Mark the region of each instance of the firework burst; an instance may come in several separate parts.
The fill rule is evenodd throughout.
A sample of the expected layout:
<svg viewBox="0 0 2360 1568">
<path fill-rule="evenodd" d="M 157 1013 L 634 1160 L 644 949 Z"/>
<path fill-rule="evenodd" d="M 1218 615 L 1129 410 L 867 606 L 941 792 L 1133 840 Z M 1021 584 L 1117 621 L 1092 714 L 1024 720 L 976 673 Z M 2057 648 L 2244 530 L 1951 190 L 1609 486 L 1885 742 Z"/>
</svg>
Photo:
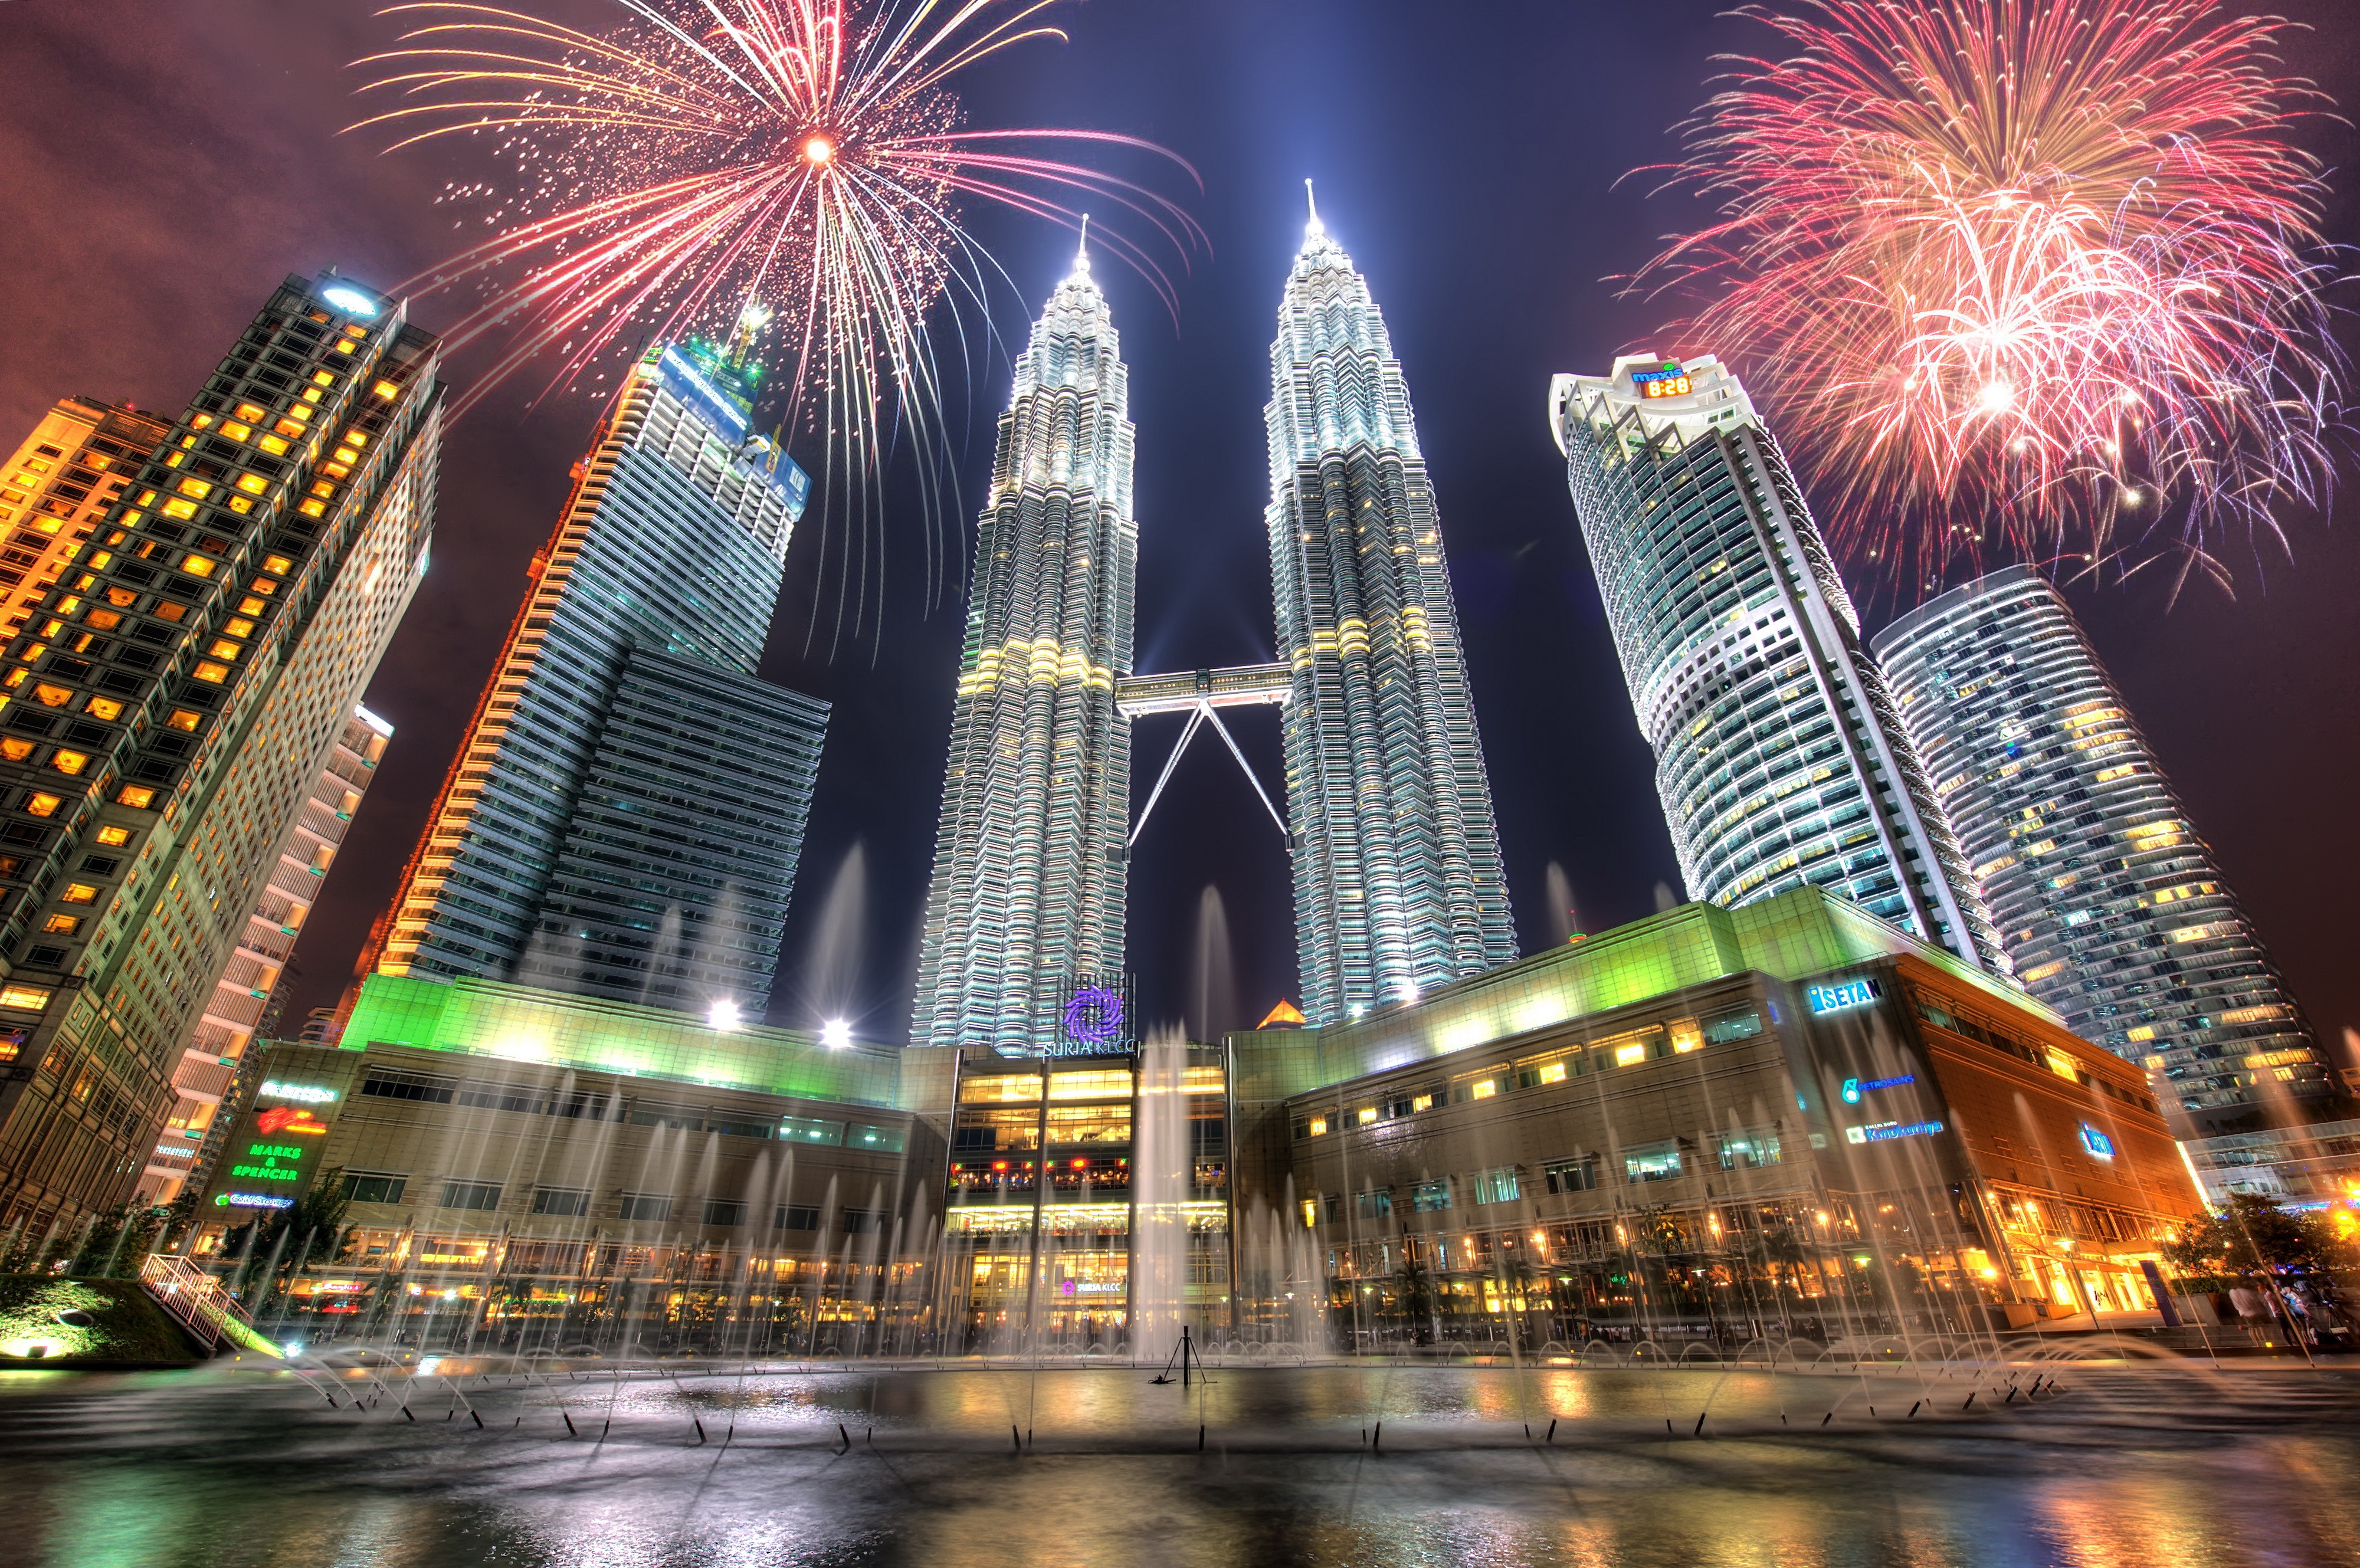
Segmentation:
<svg viewBox="0 0 2360 1568">
<path fill-rule="evenodd" d="M 772 327 L 789 375 L 781 391 L 786 430 L 820 446 L 823 579 L 836 583 L 839 631 L 873 629 L 883 584 L 883 509 L 878 481 L 895 441 L 906 441 L 923 493 L 929 600 L 947 583 L 945 379 L 936 337 L 987 326 L 996 266 L 960 223 L 961 202 L 980 200 L 1079 228 L 1081 201 L 1139 222 L 1147 245 L 1102 222 L 1091 234 L 1175 305 L 1172 284 L 1149 245 L 1186 256 L 1204 237 L 1184 208 L 1146 184 L 1026 150 L 1049 143 L 1145 157 L 1196 176 L 1177 156 L 1137 137 L 1076 129 L 969 129 L 952 83 L 961 71 L 1023 41 L 1065 37 L 1040 20 L 1054 0 L 613 0 L 616 26 L 589 32 L 492 5 L 425 0 L 387 8 L 408 27 L 396 48 L 359 62 L 386 106 L 353 128 L 392 132 L 391 147 L 467 137 L 489 158 L 488 177 L 452 190 L 453 199 L 479 205 L 490 235 L 410 284 L 427 292 L 475 289 L 477 303 L 444 337 L 455 347 L 489 338 L 494 357 L 470 398 L 537 361 L 552 366 L 551 387 L 584 382 L 649 338 L 737 338 Z"/>
<path fill-rule="evenodd" d="M 1718 206 L 1718 222 L 1674 242 L 1639 275 L 1645 286 L 1710 289 L 1712 300 L 1679 328 L 1687 341 L 1743 365 L 1778 400 L 1845 553 L 1874 561 L 1906 590 L 2008 556 L 2092 572 L 2173 560 L 2227 579 L 2213 551 L 2233 535 L 2277 538 L 2276 506 L 2324 500 L 2344 365 L 2329 334 L 2319 168 L 2286 134 L 2315 93 L 2279 76 L 2279 20 L 2223 16 L 2205 0 L 1809 0 L 1797 16 L 1746 9 L 1794 46 L 1784 60 L 1744 59 L 1685 130 L 1688 153 L 1672 180 Z"/>
</svg>

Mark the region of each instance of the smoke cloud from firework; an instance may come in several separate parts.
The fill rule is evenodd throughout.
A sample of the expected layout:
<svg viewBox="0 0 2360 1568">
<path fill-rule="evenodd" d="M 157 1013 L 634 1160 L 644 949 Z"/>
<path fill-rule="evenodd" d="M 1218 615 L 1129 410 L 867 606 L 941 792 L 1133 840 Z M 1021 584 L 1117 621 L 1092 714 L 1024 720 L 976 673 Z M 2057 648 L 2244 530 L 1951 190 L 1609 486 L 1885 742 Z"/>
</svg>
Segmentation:
<svg viewBox="0 0 2360 1568">
<path fill-rule="evenodd" d="M 471 138 L 486 162 L 480 180 L 453 188 L 448 198 L 490 234 L 409 286 L 425 292 L 472 291 L 475 305 L 444 337 L 454 348 L 488 339 L 493 360 L 460 406 L 530 365 L 545 366 L 551 387 L 601 382 L 645 343 L 697 334 L 742 345 L 767 331 L 790 443 L 814 472 L 823 527 L 820 582 L 836 587 L 838 634 L 875 637 L 881 615 L 886 535 L 880 476 L 897 448 L 908 454 L 923 494 L 929 602 L 947 587 L 959 558 L 943 526 L 952 505 L 943 422 L 947 343 L 970 367 L 989 347 L 991 290 L 1005 276 L 960 223 L 962 201 L 991 201 L 1076 229 L 1094 208 L 1093 242 L 1139 269 L 1170 307 L 1174 290 L 1156 254 L 1189 255 L 1204 237 L 1185 209 L 1147 184 L 1026 150 L 1045 144 L 1133 157 L 1195 179 L 1185 160 L 1146 140 L 1101 131 L 967 127 L 953 83 L 961 71 L 1019 43 L 1065 37 L 1042 20 L 1048 0 L 612 0 L 615 26 L 591 32 L 496 5 L 425 0 L 387 8 L 405 27 L 397 48 L 359 62 L 380 110 L 354 127 L 390 132 L 392 148 L 437 138 Z"/>
<path fill-rule="evenodd" d="M 2329 335 L 2319 168 L 2288 134 L 2318 96 L 2281 72 L 2281 21 L 2223 14 L 2205 0 L 1808 0 L 1792 15 L 1746 8 L 1791 47 L 1784 60 L 1742 59 L 1691 122 L 1672 181 L 1718 206 L 1717 222 L 1671 243 L 1639 276 L 1638 285 L 1706 301 L 1676 332 L 1683 347 L 1719 354 L 1769 397 L 1840 549 L 1911 594 L 2011 559 L 2110 574 L 2159 562 L 2226 579 L 2223 545 L 2277 539 L 2279 506 L 2325 501 L 2344 365 Z"/>
</svg>

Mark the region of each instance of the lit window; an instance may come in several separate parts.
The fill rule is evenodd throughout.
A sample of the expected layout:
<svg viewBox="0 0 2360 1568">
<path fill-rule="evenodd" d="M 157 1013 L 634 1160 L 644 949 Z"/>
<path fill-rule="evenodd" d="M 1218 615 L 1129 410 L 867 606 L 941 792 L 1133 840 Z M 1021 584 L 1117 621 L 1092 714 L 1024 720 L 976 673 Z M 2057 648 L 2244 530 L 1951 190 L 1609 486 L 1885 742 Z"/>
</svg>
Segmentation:
<svg viewBox="0 0 2360 1568">
<path fill-rule="evenodd" d="M 0 985 L 0 1007 L 5 1007 L 38 1011 L 46 1008 L 50 999 L 51 992 L 45 988 L 13 983 Z"/>
<path fill-rule="evenodd" d="M 290 442 L 277 435 L 264 434 L 257 442 L 257 446 L 266 452 L 274 455 L 282 455 L 289 451 Z"/>
<path fill-rule="evenodd" d="M 194 732 L 201 721 L 201 715 L 193 711 L 183 709 L 174 709 L 165 722 L 172 728 L 184 732 Z"/>
<path fill-rule="evenodd" d="M 97 630 L 111 630 L 120 625 L 122 617 L 118 613 L 108 610 L 93 610 L 85 618 L 85 624 Z"/>
<path fill-rule="evenodd" d="M 71 776 L 78 776 L 87 768 L 90 758 L 85 753 L 61 748 L 53 754 L 49 765 L 57 770 Z"/>
<path fill-rule="evenodd" d="M 1642 1042 L 1617 1047 L 1615 1051 L 1614 1061 L 1618 1067 L 1635 1064 L 1645 1060 L 1647 1046 Z"/>
<path fill-rule="evenodd" d="M 315 517 L 323 517 L 326 508 L 324 502 L 316 497 L 307 497 L 300 503 L 298 509 L 306 516 Z"/>
<path fill-rule="evenodd" d="M 104 721 L 111 721 L 119 717 L 123 710 L 122 702 L 114 699 L 93 696 L 86 702 L 84 711 L 93 716 Z"/>
<path fill-rule="evenodd" d="M 335 378 L 333 373 L 324 370 L 315 371 L 311 379 L 315 385 L 323 387 L 329 387 L 334 386 Z"/>
<path fill-rule="evenodd" d="M 17 737 L 0 738 L 0 756 L 10 761 L 21 761 L 29 757 L 35 748 L 34 742 Z"/>
<path fill-rule="evenodd" d="M 350 460 L 350 454 L 339 453 L 345 460 L 322 463 L 320 472 L 333 480 L 341 481 L 348 478 L 351 471 L 347 464 Z M 333 493 L 331 487 L 321 491 L 323 495 Z"/>
<path fill-rule="evenodd" d="M 49 707 L 60 707 L 70 701 L 74 693 L 70 689 L 43 682 L 35 686 L 32 694 L 35 700 Z"/>
<path fill-rule="evenodd" d="M 208 483 L 191 476 L 183 478 L 177 488 L 183 495 L 200 499 L 205 498 L 213 486 Z"/>
<path fill-rule="evenodd" d="M 176 497 L 165 501 L 161 508 L 164 515 L 176 519 L 192 519 L 196 514 L 196 506 L 192 502 Z"/>
<path fill-rule="evenodd" d="M 191 419 L 191 423 L 193 428 L 201 430 L 208 427 L 213 422 L 213 416 L 208 413 L 199 413 Z"/>
<path fill-rule="evenodd" d="M 235 441 L 244 441 L 251 436 L 252 430 L 249 425 L 235 421 L 228 421 L 224 424 L 222 433 Z"/>
<path fill-rule="evenodd" d="M 239 419 L 250 422 L 259 421 L 266 417 L 267 411 L 264 408 L 248 402 L 238 404 L 235 411 Z"/>
<path fill-rule="evenodd" d="M 214 657 L 225 660 L 235 660 L 242 651 L 242 645 L 226 637 L 214 639 L 208 651 Z"/>
<path fill-rule="evenodd" d="M 251 636 L 255 628 L 255 624 L 251 619 L 238 618 L 232 618 L 224 628 L 226 635 L 238 637 L 246 637 Z"/>
<path fill-rule="evenodd" d="M 256 594 L 268 595 L 274 594 L 279 583 L 276 579 L 263 577 L 256 577 L 249 585 L 251 590 Z"/>
<path fill-rule="evenodd" d="M 191 574 L 201 577 L 210 576 L 215 569 L 217 563 L 209 558 L 200 554 L 189 553 L 180 563 L 180 568 Z"/>
<path fill-rule="evenodd" d="M 96 841 L 103 845 L 120 846 L 127 844 L 132 835 L 129 828 L 118 825 L 107 825 L 97 829 Z"/>
<path fill-rule="evenodd" d="M 53 815 L 62 804 L 62 798 L 53 793 L 46 792 L 35 792 L 27 800 L 24 808 L 29 814 L 45 818 Z"/>
<path fill-rule="evenodd" d="M 399 396 L 399 387 L 390 381 L 379 380 L 373 387 L 374 394 L 381 398 L 389 400 Z"/>
<path fill-rule="evenodd" d="M 268 486 L 268 482 L 259 474 L 248 473 L 241 475 L 236 483 L 237 488 L 249 494 L 257 495 L 263 494 Z"/>
<path fill-rule="evenodd" d="M 91 904 L 96 900 L 98 889 L 93 885 L 73 882 L 69 883 L 60 896 L 60 901 L 71 904 Z"/>
<path fill-rule="evenodd" d="M 118 792 L 115 799 L 118 804 L 133 809 L 148 809 L 154 798 L 155 791 L 152 788 L 142 786 L 126 786 Z"/>
<path fill-rule="evenodd" d="M 261 599 L 247 595 L 238 606 L 239 614 L 246 615 L 257 615 L 263 613 L 267 606 Z"/>
<path fill-rule="evenodd" d="M 281 555 L 273 554 L 266 557 L 262 566 L 263 571 L 283 576 L 290 572 L 292 564 L 290 558 Z"/>
<path fill-rule="evenodd" d="M 164 620 L 174 622 L 181 620 L 187 612 L 188 606 L 179 602 L 167 600 L 160 600 L 151 607 L 150 613 Z"/>
<path fill-rule="evenodd" d="M 70 935 L 79 929 L 81 917 L 54 911 L 45 919 L 42 929 L 47 934 Z"/>
<path fill-rule="evenodd" d="M 201 661 L 192 672 L 196 679 L 216 684 L 223 682 L 230 672 L 226 665 L 209 661 Z"/>
</svg>

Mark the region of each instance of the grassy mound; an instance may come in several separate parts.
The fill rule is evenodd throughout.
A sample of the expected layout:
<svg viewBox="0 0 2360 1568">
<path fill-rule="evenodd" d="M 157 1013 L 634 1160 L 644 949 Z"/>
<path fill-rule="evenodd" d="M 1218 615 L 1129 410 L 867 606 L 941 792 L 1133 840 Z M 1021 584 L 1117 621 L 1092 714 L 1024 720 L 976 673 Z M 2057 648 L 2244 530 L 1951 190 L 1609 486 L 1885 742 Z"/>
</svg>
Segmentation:
<svg viewBox="0 0 2360 1568">
<path fill-rule="evenodd" d="M 0 1367 L 51 1365 L 111 1364 L 189 1365 L 202 1359 L 175 1322 L 131 1279 L 69 1279 L 33 1275 L 0 1275 Z"/>
</svg>

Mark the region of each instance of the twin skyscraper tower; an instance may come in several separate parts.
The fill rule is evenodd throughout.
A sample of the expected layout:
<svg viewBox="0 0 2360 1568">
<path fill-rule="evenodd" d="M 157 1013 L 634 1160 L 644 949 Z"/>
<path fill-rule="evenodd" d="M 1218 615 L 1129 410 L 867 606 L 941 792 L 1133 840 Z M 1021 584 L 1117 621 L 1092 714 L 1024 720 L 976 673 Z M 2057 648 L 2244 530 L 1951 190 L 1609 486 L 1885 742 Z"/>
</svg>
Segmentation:
<svg viewBox="0 0 2360 1568">
<path fill-rule="evenodd" d="M 1314 214 L 1286 283 L 1271 357 L 1269 534 L 1278 658 L 1273 664 L 1168 675 L 1135 674 L 1132 662 L 1138 549 L 1126 373 L 1108 303 L 1083 253 L 1053 296 L 1019 361 L 979 525 L 911 1040 L 1029 1053 L 1090 1040 L 1122 970 L 1131 814 L 1131 719 L 1140 713 L 1190 711 L 1190 733 L 1222 705 L 1283 703 L 1287 806 L 1304 1010 L 1312 1025 L 1328 1025 L 1512 960 L 1516 953 L 1495 826 L 1432 493 L 1401 370 L 1365 281 Z"/>
</svg>

